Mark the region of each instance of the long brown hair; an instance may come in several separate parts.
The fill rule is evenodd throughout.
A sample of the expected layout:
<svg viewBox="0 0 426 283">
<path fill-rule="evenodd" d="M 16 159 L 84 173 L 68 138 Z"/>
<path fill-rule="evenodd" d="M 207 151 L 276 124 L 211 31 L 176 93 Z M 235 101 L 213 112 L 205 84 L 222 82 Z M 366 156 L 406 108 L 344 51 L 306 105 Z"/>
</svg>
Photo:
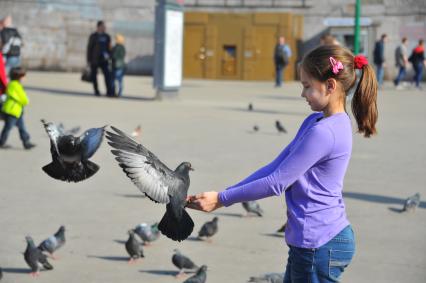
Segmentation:
<svg viewBox="0 0 426 283">
<path fill-rule="evenodd" d="M 345 100 L 351 88 L 356 84 L 356 76 L 354 60 L 355 57 L 350 50 L 339 46 L 320 46 L 307 54 L 304 58 L 301 65 L 304 71 L 313 78 L 321 82 L 325 82 L 330 78 L 336 79 L 342 86 L 346 95 L 341 98 Z M 367 137 L 377 133 L 375 125 L 378 119 L 377 98 L 377 80 L 373 69 L 369 64 L 365 64 L 362 68 L 360 77 L 352 101 L 352 111 L 358 126 L 358 132 Z M 344 69 L 335 74 L 332 71 L 330 64 L 330 56 L 344 64 Z"/>
</svg>

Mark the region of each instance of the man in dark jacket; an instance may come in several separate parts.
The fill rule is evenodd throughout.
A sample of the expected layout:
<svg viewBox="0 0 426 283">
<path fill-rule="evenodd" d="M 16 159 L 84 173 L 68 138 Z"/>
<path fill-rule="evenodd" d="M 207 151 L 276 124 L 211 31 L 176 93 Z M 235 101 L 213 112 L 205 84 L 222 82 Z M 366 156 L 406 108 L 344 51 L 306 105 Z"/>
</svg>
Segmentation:
<svg viewBox="0 0 426 283">
<path fill-rule="evenodd" d="M 114 96 L 114 92 L 112 86 L 112 77 L 111 72 L 109 68 L 109 64 L 111 55 L 111 40 L 110 36 L 106 32 L 106 27 L 104 21 L 97 21 L 97 28 L 96 32 L 92 33 L 89 38 L 87 49 L 87 61 L 90 66 L 93 85 L 96 96 L 100 96 L 97 80 L 97 69 L 101 68 L 104 76 L 107 93 L 106 96 Z"/>
<path fill-rule="evenodd" d="M 373 59 L 374 63 L 376 66 L 376 75 L 378 82 L 379 87 L 381 87 L 383 83 L 384 72 L 385 60 L 385 53 L 384 49 L 385 47 L 385 43 L 387 40 L 387 34 L 382 34 L 381 39 L 376 42 L 375 45 L 373 53 Z"/>
<path fill-rule="evenodd" d="M 21 61 L 20 60 L 20 54 L 22 43 L 22 38 L 17 29 L 12 27 L 12 16 L 7 16 L 3 21 L 3 28 L 0 33 L 1 49 L 5 62 L 6 72 L 8 76 L 10 71 L 13 68 L 20 66 Z"/>
</svg>

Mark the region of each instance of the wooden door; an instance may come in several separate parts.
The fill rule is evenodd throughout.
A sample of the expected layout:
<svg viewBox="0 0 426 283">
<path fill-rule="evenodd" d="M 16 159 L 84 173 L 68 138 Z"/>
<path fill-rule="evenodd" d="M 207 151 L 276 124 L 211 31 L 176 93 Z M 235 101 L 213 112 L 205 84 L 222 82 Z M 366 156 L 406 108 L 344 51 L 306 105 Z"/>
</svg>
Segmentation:
<svg viewBox="0 0 426 283">
<path fill-rule="evenodd" d="M 185 25 L 184 51 L 184 61 L 183 65 L 184 73 L 184 77 L 189 78 L 205 78 L 205 63 L 206 57 L 205 34 L 205 25 Z"/>
</svg>

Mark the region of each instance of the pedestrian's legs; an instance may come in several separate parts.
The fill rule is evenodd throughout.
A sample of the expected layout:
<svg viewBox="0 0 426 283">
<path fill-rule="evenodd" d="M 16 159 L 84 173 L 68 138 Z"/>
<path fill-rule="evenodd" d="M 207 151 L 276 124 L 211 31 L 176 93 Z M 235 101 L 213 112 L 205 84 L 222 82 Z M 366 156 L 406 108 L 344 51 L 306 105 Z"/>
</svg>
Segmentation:
<svg viewBox="0 0 426 283">
<path fill-rule="evenodd" d="M 282 79 L 283 73 L 283 66 L 279 64 L 276 64 L 276 71 L 275 86 L 277 86 L 278 87 L 282 85 L 283 77 Z"/>
<path fill-rule="evenodd" d="M 418 63 L 413 65 L 415 73 L 414 80 L 415 78 L 416 87 L 418 88 L 420 87 L 420 83 L 422 75 L 423 66 L 421 65 L 424 63 L 420 62 Z"/>
<path fill-rule="evenodd" d="M 376 75 L 379 87 L 382 86 L 383 83 L 384 71 L 383 65 L 376 65 Z"/>
<path fill-rule="evenodd" d="M 97 76 L 97 72 L 98 66 L 96 65 L 92 65 L 90 66 L 91 70 L 91 77 L 94 89 L 94 91 L 96 96 L 99 96 L 100 94 L 98 87 Z"/>
<path fill-rule="evenodd" d="M 120 97 L 122 96 L 123 86 L 124 68 L 120 68 L 115 70 L 115 78 L 118 82 L 118 96 Z"/>
<path fill-rule="evenodd" d="M 399 70 L 399 72 L 397 76 L 394 81 L 395 86 L 398 86 L 400 82 L 405 76 L 406 72 L 406 68 L 404 67 L 400 67 Z"/>
<path fill-rule="evenodd" d="M 1 133 L 0 140 L 0 146 L 4 146 L 6 142 L 9 135 L 10 131 L 16 124 L 18 119 L 15 117 L 10 115 L 4 114 L 5 123 L 4 124 L 3 129 Z"/>
<path fill-rule="evenodd" d="M 29 146 L 30 142 L 29 143 L 30 137 L 30 136 L 26 130 L 24 122 L 24 117 L 23 119 L 24 114 L 22 113 L 21 117 L 17 120 L 16 126 L 18 127 L 21 140 L 25 148 L 26 148 Z"/>
<path fill-rule="evenodd" d="M 104 76 L 105 84 L 107 92 L 107 96 L 114 96 L 113 86 L 114 82 L 113 77 L 109 69 L 109 65 L 108 62 L 104 62 L 99 65 L 102 71 Z"/>
<path fill-rule="evenodd" d="M 18 56 L 7 56 L 6 58 L 5 56 L 6 62 L 6 67 L 5 65 L 6 71 L 6 75 L 10 78 L 9 74 L 11 69 L 17 67 L 19 67 L 21 62 L 20 61 L 20 57 Z"/>
</svg>

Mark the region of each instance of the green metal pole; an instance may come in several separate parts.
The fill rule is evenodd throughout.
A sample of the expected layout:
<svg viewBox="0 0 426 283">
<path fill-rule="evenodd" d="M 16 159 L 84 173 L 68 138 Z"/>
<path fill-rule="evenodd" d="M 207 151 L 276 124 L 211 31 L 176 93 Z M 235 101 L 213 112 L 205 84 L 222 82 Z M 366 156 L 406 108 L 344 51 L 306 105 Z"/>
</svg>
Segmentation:
<svg viewBox="0 0 426 283">
<path fill-rule="evenodd" d="M 354 51 L 355 55 L 359 54 L 360 36 L 360 23 L 361 5 L 361 0 L 356 0 L 355 14 L 355 18 L 354 43 Z"/>
</svg>

